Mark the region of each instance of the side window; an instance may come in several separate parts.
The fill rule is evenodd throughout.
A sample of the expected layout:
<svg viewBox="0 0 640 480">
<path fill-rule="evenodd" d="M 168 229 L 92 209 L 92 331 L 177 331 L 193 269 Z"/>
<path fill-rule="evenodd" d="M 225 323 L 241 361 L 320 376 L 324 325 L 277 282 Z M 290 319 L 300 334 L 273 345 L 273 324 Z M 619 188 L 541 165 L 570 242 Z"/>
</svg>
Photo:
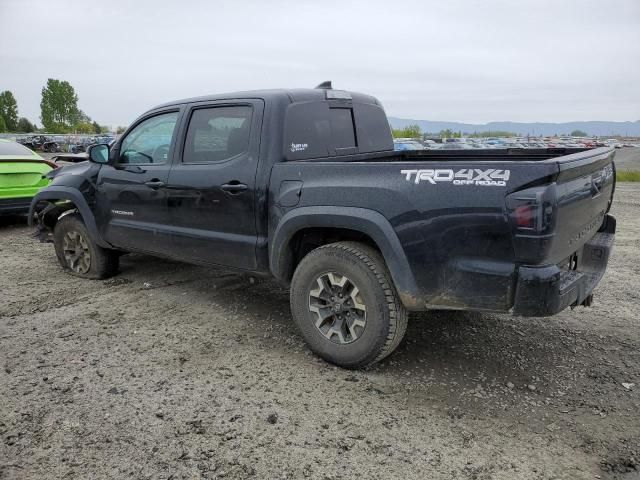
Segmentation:
<svg viewBox="0 0 640 480">
<path fill-rule="evenodd" d="M 330 108 L 329 115 L 331 126 L 333 146 L 338 149 L 343 148 L 351 148 L 356 147 L 356 144 L 352 111 L 350 108 Z"/>
<path fill-rule="evenodd" d="M 173 134 L 178 117 L 178 112 L 172 112 L 159 115 L 146 119 L 136 126 L 123 140 L 120 147 L 120 154 L 119 163 L 124 164 L 144 164 L 157 163 L 159 164 L 168 162 L 168 155 L 170 151 Z"/>
<path fill-rule="evenodd" d="M 252 110 L 251 106 L 222 106 L 194 110 L 190 120 L 185 141 L 183 163 L 200 163 L 224 161 L 247 151 L 248 150 Z"/>
<path fill-rule="evenodd" d="M 387 118 L 383 109 L 378 105 L 363 103 L 354 103 L 354 114 L 356 121 L 356 127 L 359 151 L 362 153 L 380 151 L 393 150 L 393 140 Z"/>
</svg>

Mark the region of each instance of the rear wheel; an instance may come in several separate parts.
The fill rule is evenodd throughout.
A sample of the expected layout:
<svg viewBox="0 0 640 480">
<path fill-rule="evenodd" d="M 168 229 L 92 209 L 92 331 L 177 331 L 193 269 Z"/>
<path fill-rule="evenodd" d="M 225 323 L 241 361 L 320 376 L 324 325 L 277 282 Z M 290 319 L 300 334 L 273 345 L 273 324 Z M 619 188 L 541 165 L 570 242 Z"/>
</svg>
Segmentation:
<svg viewBox="0 0 640 480">
<path fill-rule="evenodd" d="M 291 286 L 291 304 L 293 317 L 304 338 L 314 352 L 329 362 L 348 368 L 363 368 L 386 357 L 397 347 L 405 334 L 407 323 L 407 312 L 398 297 L 383 259 L 379 252 L 369 246 L 354 242 L 339 242 L 320 247 L 305 256 L 296 269 Z"/>
<path fill-rule="evenodd" d="M 119 256 L 117 252 L 100 247 L 91 238 L 79 214 L 69 214 L 59 220 L 54 229 L 54 247 L 61 266 L 70 273 L 84 278 L 99 279 L 106 278 L 117 273 L 119 262 Z"/>
</svg>

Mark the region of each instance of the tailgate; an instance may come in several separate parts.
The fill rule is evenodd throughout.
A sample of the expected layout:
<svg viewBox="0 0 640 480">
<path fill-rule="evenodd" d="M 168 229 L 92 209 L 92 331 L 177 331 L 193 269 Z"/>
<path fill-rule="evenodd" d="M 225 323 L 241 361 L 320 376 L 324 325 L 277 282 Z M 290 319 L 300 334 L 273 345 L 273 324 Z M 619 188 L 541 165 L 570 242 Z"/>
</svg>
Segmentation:
<svg viewBox="0 0 640 480">
<path fill-rule="evenodd" d="M 572 159 L 573 155 L 558 158 L 560 172 L 557 179 L 557 209 L 556 234 L 550 254 L 552 261 L 561 261 L 577 250 L 595 235 L 602 224 L 605 216 L 611 205 L 615 183 L 615 174 L 613 160 L 615 153 L 613 149 L 604 148 L 593 151 L 593 155 L 586 158 Z"/>
<path fill-rule="evenodd" d="M 557 163 L 558 172 L 553 183 L 542 186 L 533 187 L 507 196 L 507 206 L 511 216 L 515 231 L 516 255 L 521 262 L 533 264 L 559 264 L 567 260 L 598 232 L 611 205 L 615 185 L 614 148 L 600 148 L 543 161 Z"/>
</svg>

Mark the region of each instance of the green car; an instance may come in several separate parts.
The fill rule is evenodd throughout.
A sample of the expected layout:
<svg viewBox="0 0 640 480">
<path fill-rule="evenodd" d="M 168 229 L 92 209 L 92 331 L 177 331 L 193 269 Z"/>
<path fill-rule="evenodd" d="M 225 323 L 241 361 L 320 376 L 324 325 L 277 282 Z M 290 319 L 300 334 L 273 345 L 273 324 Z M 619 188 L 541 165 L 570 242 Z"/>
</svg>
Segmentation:
<svg viewBox="0 0 640 480">
<path fill-rule="evenodd" d="M 26 147 L 16 142 L 0 139 L 0 215 L 28 213 L 32 197 L 41 189 L 49 184 L 49 180 L 43 177 L 47 173 L 58 166 L 44 159 Z"/>
</svg>

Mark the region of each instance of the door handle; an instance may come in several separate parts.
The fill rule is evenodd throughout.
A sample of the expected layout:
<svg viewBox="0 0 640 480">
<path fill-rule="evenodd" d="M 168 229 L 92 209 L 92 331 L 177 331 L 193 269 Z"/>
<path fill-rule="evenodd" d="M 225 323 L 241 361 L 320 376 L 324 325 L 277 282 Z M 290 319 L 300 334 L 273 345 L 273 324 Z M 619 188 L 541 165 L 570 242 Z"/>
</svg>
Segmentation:
<svg viewBox="0 0 640 480">
<path fill-rule="evenodd" d="M 147 186 L 153 189 L 157 189 L 165 186 L 165 182 L 164 182 L 157 180 L 153 180 L 143 183 Z"/>
<path fill-rule="evenodd" d="M 139 174 L 147 172 L 139 166 L 135 165 L 130 165 L 122 167 L 122 171 L 123 170 L 130 173 L 134 173 Z"/>
<path fill-rule="evenodd" d="M 221 189 L 227 193 L 234 195 L 239 194 L 247 190 L 248 186 L 237 181 L 233 181 L 226 184 L 221 185 Z"/>
</svg>

